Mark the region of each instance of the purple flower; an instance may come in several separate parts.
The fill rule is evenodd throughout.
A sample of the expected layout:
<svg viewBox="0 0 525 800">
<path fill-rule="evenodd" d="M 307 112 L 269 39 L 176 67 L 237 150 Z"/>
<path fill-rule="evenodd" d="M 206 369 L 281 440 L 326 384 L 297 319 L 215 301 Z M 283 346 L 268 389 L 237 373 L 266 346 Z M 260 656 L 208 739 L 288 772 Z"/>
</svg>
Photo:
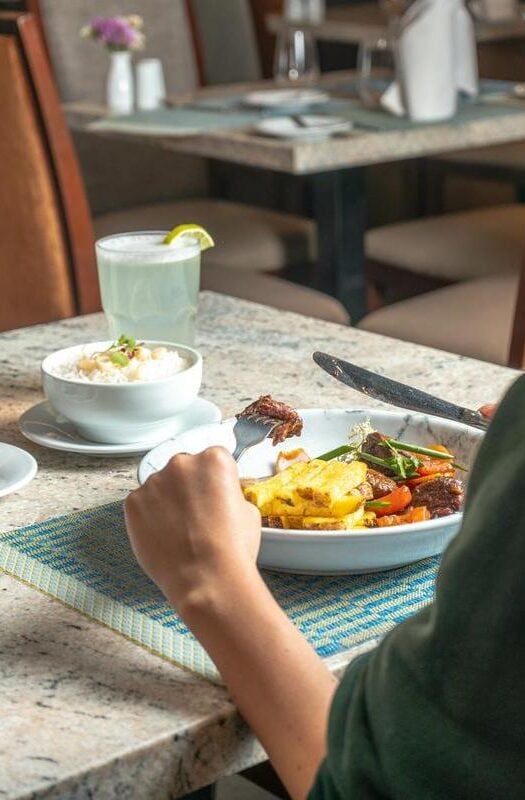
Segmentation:
<svg viewBox="0 0 525 800">
<path fill-rule="evenodd" d="M 110 50 L 133 50 L 140 49 L 144 43 L 144 36 L 140 29 L 142 26 L 142 19 L 135 15 L 128 17 L 124 16 L 106 17 L 95 17 L 90 24 L 81 30 L 81 36 L 91 38 L 102 43 Z"/>
</svg>

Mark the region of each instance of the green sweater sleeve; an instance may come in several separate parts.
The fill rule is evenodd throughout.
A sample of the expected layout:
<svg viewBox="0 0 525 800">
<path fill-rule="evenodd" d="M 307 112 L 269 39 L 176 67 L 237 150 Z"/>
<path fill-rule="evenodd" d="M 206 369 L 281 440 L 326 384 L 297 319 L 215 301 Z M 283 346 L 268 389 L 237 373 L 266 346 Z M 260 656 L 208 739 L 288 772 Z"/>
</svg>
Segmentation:
<svg viewBox="0 0 525 800">
<path fill-rule="evenodd" d="M 370 800 L 377 798 L 404 800 L 508 800 L 525 797 L 525 375 L 516 382 L 504 400 L 486 436 L 471 474 L 462 529 L 444 555 L 437 582 L 435 603 L 393 630 L 375 650 L 350 665 L 333 702 L 329 726 L 328 753 L 310 793 L 310 800 Z"/>
</svg>

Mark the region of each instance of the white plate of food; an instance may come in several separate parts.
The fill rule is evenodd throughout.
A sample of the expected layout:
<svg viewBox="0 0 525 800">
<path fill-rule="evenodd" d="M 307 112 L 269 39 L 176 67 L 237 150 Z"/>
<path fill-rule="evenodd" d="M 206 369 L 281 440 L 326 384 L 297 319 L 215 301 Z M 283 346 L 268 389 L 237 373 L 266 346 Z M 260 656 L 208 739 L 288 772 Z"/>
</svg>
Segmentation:
<svg viewBox="0 0 525 800">
<path fill-rule="evenodd" d="M 330 98 L 329 94 L 320 90 L 304 88 L 298 89 L 282 89 L 255 91 L 245 95 L 242 99 L 243 105 L 264 109 L 278 110 L 283 108 L 288 109 L 300 109 L 311 106 L 326 103 Z"/>
<path fill-rule="evenodd" d="M 454 422 L 411 412 L 346 409 L 310 409 L 298 411 L 304 422 L 303 435 L 289 439 L 277 449 L 269 439 L 247 451 L 239 463 L 239 473 L 246 491 L 252 479 L 267 478 L 275 474 L 278 451 L 302 448 L 312 460 L 349 443 L 353 431 L 353 445 L 357 444 L 366 424 L 394 441 L 427 448 L 439 445 L 449 450 L 454 458 L 437 458 L 432 461 L 447 463 L 447 474 L 439 473 L 437 477 L 414 485 L 410 492 L 415 501 L 396 513 L 391 499 L 382 501 L 379 491 L 367 489 L 368 498 L 363 494 L 361 503 L 345 505 L 368 482 L 368 469 L 380 466 L 368 461 L 365 476 L 357 470 L 354 487 L 351 478 L 346 478 L 319 513 L 330 529 L 297 529 L 297 525 L 310 524 L 312 509 L 305 505 L 300 508 L 294 485 L 276 494 L 293 508 L 294 514 L 284 515 L 282 505 L 273 508 L 269 505 L 275 498 L 275 491 L 270 492 L 270 500 L 261 496 L 261 483 L 252 483 L 257 489 L 251 493 L 267 522 L 273 524 L 285 523 L 285 527 L 279 528 L 264 525 L 259 560 L 260 567 L 281 571 L 322 574 L 356 574 L 390 569 L 441 553 L 457 532 L 461 522 L 461 497 L 454 482 L 458 480 L 451 463 L 459 464 L 466 469 L 457 473 L 465 484 L 483 435 L 480 431 Z M 172 456 L 180 452 L 197 453 L 212 445 L 222 445 L 232 452 L 235 445 L 233 430 L 235 419 L 223 423 L 196 428 L 156 447 L 141 462 L 138 475 L 141 484 L 155 472 L 163 468 Z M 404 482 L 398 479 L 380 489 L 386 498 Z M 404 522 L 402 518 L 409 519 L 410 508 L 424 508 L 429 513 L 415 512 L 411 518 L 421 521 Z M 390 527 L 378 521 L 387 517 L 399 517 Z M 370 514 L 375 514 L 377 526 L 365 528 L 370 522 Z M 412 452 L 412 458 L 423 463 L 426 457 Z M 435 518 L 428 518 L 447 509 L 451 513 Z M 411 480 L 427 477 L 418 473 Z M 287 520 L 292 520 L 293 527 L 286 527 Z M 316 516 L 313 525 L 321 526 Z M 334 508 L 340 515 L 336 521 Z M 425 484 L 428 490 L 417 489 Z M 315 492 L 316 504 L 320 493 Z"/>
</svg>

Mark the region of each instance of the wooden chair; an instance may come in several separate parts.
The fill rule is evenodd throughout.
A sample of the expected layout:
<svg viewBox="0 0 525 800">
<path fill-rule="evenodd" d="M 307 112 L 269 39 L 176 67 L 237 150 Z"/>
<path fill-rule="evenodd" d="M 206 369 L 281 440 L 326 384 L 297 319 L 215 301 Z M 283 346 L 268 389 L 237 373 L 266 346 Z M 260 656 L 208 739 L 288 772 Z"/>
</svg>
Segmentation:
<svg viewBox="0 0 525 800">
<path fill-rule="evenodd" d="M 53 80 L 37 20 L 32 14 L 1 13 L 0 18 L 0 99 L 3 123 L 0 127 L 0 157 L 3 169 L 0 192 L 0 330 L 53 320 L 99 310 L 100 304 L 94 254 L 94 234 L 79 168 Z M 326 295 L 270 276 L 246 274 L 232 269 L 224 270 L 207 260 L 202 272 L 202 287 L 347 325 L 349 316 L 339 303 Z M 143 213 L 132 207 L 119 218 L 119 231 L 155 227 Z"/>
<path fill-rule="evenodd" d="M 281 14 L 283 10 L 283 0 L 250 0 L 250 4 L 259 48 L 259 55 L 264 78 L 271 78 L 273 73 L 274 54 L 275 44 L 275 36 L 268 31 L 266 23 L 266 17 L 270 14 Z"/>
<path fill-rule="evenodd" d="M 358 326 L 362 329 L 488 361 L 525 369 L 525 259 L 520 273 L 492 276 L 477 280 L 466 281 L 385 307 L 368 315 Z"/>
<path fill-rule="evenodd" d="M 33 19 L 28 16 L 0 12 L 0 106 L 2 110 L 2 123 L 0 127 L 0 162 L 2 166 L 0 189 L 0 325 L 2 330 L 94 311 L 100 308 L 93 249 L 93 233 L 81 177 L 71 142 L 60 108 L 58 96 L 47 66 L 47 57 Z"/>
</svg>

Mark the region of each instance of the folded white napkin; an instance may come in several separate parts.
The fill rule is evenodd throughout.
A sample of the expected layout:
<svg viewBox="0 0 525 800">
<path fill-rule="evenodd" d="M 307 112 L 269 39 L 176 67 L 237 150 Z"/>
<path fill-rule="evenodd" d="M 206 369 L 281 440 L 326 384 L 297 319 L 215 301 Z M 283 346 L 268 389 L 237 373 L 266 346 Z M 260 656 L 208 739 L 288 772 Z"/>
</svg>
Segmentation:
<svg viewBox="0 0 525 800">
<path fill-rule="evenodd" d="M 396 48 L 398 79 L 386 90 L 381 99 L 381 104 L 393 114 L 400 115 L 407 113 L 411 119 L 419 121 L 436 121 L 453 117 L 456 111 L 458 90 L 474 97 L 478 92 L 478 77 L 476 43 L 472 20 L 462 0 L 416 0 L 402 18 Z"/>
</svg>

